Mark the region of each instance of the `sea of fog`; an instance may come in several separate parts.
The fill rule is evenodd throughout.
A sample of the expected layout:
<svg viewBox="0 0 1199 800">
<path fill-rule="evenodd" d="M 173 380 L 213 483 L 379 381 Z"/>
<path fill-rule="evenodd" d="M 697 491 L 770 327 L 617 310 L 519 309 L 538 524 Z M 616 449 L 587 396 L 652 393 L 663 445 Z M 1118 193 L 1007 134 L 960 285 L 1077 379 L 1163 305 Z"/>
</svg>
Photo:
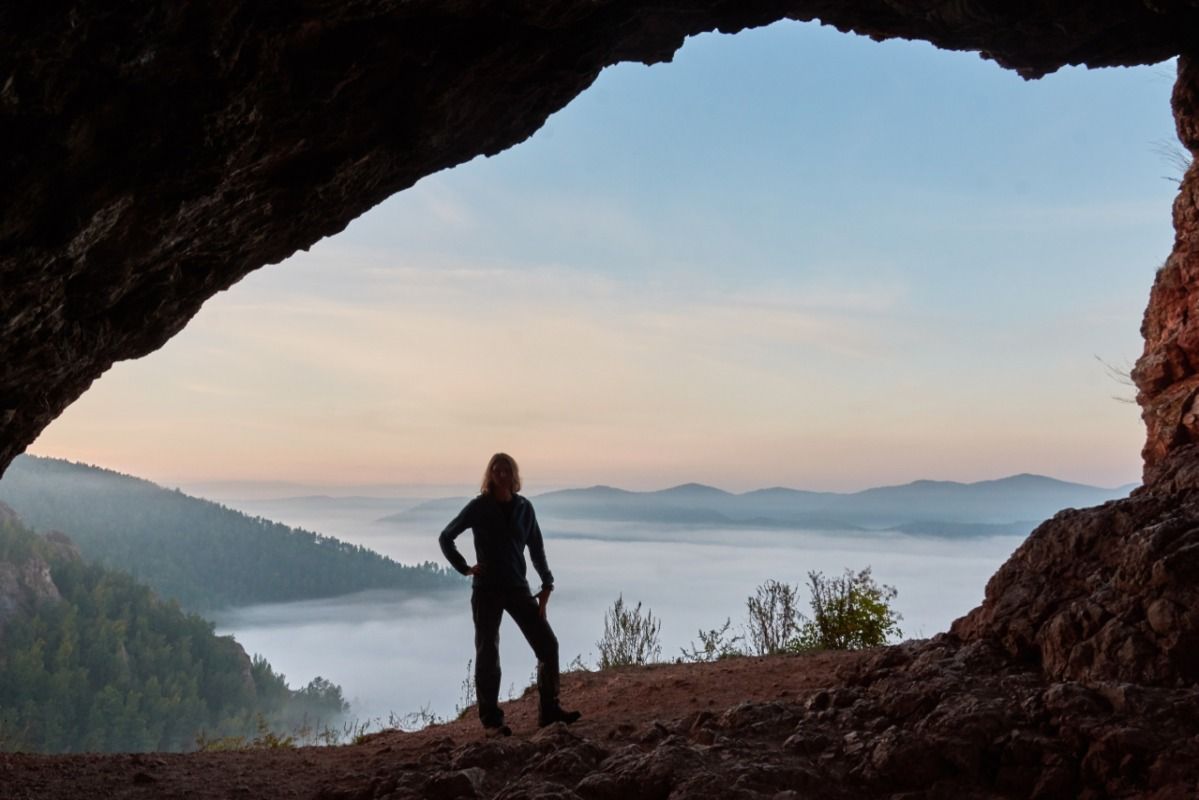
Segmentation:
<svg viewBox="0 0 1199 800">
<path fill-rule="evenodd" d="M 747 597 L 768 578 L 803 585 L 809 569 L 831 574 L 871 566 L 878 582 L 895 586 L 904 638 L 924 638 L 942 631 L 981 601 L 986 581 L 1024 538 L 1012 536 L 952 539 L 859 531 L 695 528 L 673 525 L 605 523 L 541 519 L 556 584 L 548 612 L 559 641 L 563 667 L 577 657 L 594 667 L 605 611 L 622 594 L 627 605 L 639 603 L 661 621 L 662 659 L 673 659 L 697 639 L 697 630 L 718 627 L 730 617 L 736 630 L 744 623 Z M 461 590 L 422 596 L 377 590 L 335 599 L 255 606 L 227 612 L 216 618 L 218 633 L 234 635 L 249 652 L 262 654 L 297 687 L 319 675 L 341 685 L 357 719 L 385 719 L 423 709 L 449 717 L 464 700 L 463 686 L 474 647 L 466 577 Z M 415 504 L 417 500 L 305 498 L 287 500 L 221 501 L 244 511 L 369 547 L 403 562 L 443 561 L 436 538 L 445 520 L 410 520 L 402 524 L 377 522 L 381 517 Z M 515 625 L 506 617 L 501 630 L 502 695 L 520 694 L 531 681 L 535 660 Z M 473 551 L 469 531 L 457 540 L 469 561 Z"/>
</svg>

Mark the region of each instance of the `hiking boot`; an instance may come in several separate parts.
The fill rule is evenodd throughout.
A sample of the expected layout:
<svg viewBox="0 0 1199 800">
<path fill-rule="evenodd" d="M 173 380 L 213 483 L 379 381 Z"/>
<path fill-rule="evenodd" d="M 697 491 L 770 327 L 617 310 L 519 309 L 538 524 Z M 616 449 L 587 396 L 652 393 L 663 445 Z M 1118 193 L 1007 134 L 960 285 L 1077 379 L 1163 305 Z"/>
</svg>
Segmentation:
<svg viewBox="0 0 1199 800">
<path fill-rule="evenodd" d="M 502 724 L 491 726 L 484 726 L 484 730 L 485 736 L 489 738 L 508 737 L 512 735 L 512 731 L 510 727 L 501 723 Z"/>
<path fill-rule="evenodd" d="M 562 722 L 568 725 L 573 724 L 581 718 L 581 713 L 578 711 L 566 711 L 559 706 L 548 710 L 542 710 L 539 714 L 538 727 L 545 727 L 557 722 Z"/>
</svg>

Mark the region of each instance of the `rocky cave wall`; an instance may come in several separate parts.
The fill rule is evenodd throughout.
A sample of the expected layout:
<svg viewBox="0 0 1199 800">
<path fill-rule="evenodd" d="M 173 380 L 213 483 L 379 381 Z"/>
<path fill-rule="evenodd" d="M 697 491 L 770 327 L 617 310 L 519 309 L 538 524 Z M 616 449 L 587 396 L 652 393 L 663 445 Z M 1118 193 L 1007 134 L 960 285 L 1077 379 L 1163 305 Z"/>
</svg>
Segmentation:
<svg viewBox="0 0 1199 800">
<path fill-rule="evenodd" d="M 1172 251 L 1156 277 L 1142 325 L 1145 348 L 1133 371 L 1146 428 L 1143 487 L 1128 498 L 1085 510 L 1066 509 L 1036 529 L 987 584 L 985 602 L 953 625 L 952 634 L 966 641 L 988 640 L 1000 644 L 1012 658 L 1036 665 L 1049 679 L 1094 685 L 1109 684 L 1199 688 L 1199 163 L 1193 159 L 1199 152 L 1199 62 L 1192 53 L 1180 55 L 1172 103 L 1179 138 L 1192 158 L 1173 206 L 1175 241 Z"/>
<path fill-rule="evenodd" d="M 873 36 L 924 39 L 944 48 L 973 50 L 1031 78 L 1070 64 L 1101 66 L 1153 63 L 1187 50 L 1199 17 L 1196 0 L 1121 0 L 1103 4 L 1050 0 L 669 0 L 648 4 L 619 0 L 540 0 L 536 2 L 455 2 L 451 0 L 310 0 L 282 5 L 240 1 L 146 4 L 49 0 L 0 5 L 0 364 L 0 470 L 115 361 L 146 355 L 179 331 L 209 297 L 262 265 L 274 263 L 344 228 L 353 218 L 425 175 L 519 143 L 593 81 L 604 66 L 627 60 L 651 63 L 670 59 L 688 35 L 715 29 L 730 32 L 783 19 L 814 20 Z M 1154 348 L 1138 372 L 1151 421 L 1150 459 L 1196 431 L 1191 353 L 1199 335 L 1175 309 L 1147 321 Z M 1178 255 L 1155 294 L 1155 309 L 1184 307 L 1194 278 Z M 1180 201 L 1181 217 L 1192 222 L 1194 204 Z M 1180 89 L 1180 107 L 1194 96 Z"/>
<path fill-rule="evenodd" d="M 1066 509 L 1039 527 L 988 582 L 984 604 L 953 624 L 952 633 L 965 640 L 995 640 L 1014 658 L 1035 664 L 1051 679 L 1088 683 L 1119 682 L 1158 686 L 1199 687 L 1199 164 L 1193 158 L 1199 151 L 1199 62 L 1192 55 L 1181 55 L 1172 102 L 1179 138 L 1192 157 L 1173 207 L 1175 242 L 1171 254 L 1157 274 L 1142 325 L 1144 351 L 1133 371 L 1147 434 L 1144 450 L 1144 485 L 1129 498 L 1089 509 Z"/>
<path fill-rule="evenodd" d="M 1199 61 L 1185 56 L 1179 59 L 1178 76 L 1171 99 L 1179 138 L 1192 160 L 1183 178 L 1173 208 L 1175 239 L 1173 250 L 1156 277 L 1142 326 L 1145 343 L 1144 351 L 1133 372 L 1147 432 L 1146 444 L 1143 450 L 1146 484 L 1155 482 L 1168 455 L 1183 445 L 1199 441 L 1199 319 L 1193 311 L 1199 307 L 1199 164 L 1194 158 L 1199 149 Z"/>
</svg>

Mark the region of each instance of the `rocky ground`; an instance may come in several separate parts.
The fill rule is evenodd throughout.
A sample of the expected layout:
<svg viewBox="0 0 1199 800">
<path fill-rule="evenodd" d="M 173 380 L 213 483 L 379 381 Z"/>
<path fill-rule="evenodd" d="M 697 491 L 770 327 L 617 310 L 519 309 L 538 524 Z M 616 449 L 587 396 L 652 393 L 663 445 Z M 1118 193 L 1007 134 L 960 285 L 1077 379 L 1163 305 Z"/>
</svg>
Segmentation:
<svg viewBox="0 0 1199 800">
<path fill-rule="evenodd" d="M 317 798 L 327 800 L 382 798 L 526 798 L 603 800 L 665 798 L 1015 798 L 1116 797 L 1191 798 L 1199 796 L 1198 690 L 1044 681 L 1036 671 L 1016 664 L 994 644 L 943 637 L 865 652 L 735 659 L 711 664 L 663 665 L 564 676 L 564 697 L 586 715 L 578 725 L 535 729 L 535 700 L 531 695 L 509 704 L 507 714 L 516 734 L 506 739 L 485 738 L 474 719 L 435 726 L 416 733 L 383 732 L 353 746 L 187 754 L 45 756 L 0 754 L 0 795 L 11 800 L 73 798 Z"/>
</svg>

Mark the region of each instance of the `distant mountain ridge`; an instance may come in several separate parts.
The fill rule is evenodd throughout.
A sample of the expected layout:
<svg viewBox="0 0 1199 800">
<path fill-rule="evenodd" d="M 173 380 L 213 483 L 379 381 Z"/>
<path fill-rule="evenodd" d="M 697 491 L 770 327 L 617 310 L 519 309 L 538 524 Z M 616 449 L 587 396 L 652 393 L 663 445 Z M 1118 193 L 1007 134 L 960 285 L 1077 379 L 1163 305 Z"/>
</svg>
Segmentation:
<svg viewBox="0 0 1199 800">
<path fill-rule="evenodd" d="M 202 612 L 225 607 L 329 597 L 370 589 L 436 590 L 460 585 L 443 567 L 429 563 L 405 566 L 366 548 L 243 513 L 212 502 L 160 487 L 150 481 L 88 465 L 25 455 L 17 457 L 0 480 L 0 501 L 9 504 L 28 525 L 38 531 L 59 530 L 69 535 L 85 558 L 131 574 L 164 597 L 176 599 L 187 610 Z"/>
<path fill-rule="evenodd" d="M 736 494 L 704 484 L 690 483 L 660 490 L 640 492 L 604 486 L 553 491 L 533 496 L 540 517 L 547 518 L 700 525 L 892 530 L 941 536 L 994 534 L 1022 530 L 1026 533 L 1039 522 L 1065 508 L 1094 506 L 1127 495 L 1135 483 L 1110 489 L 1025 473 L 1002 478 L 969 483 L 951 481 L 919 480 L 901 485 L 877 487 L 851 493 L 823 492 L 774 487 Z M 381 521 L 399 521 L 416 517 L 443 516 L 448 520 L 467 498 L 446 498 L 425 502 L 409 510 L 385 517 Z"/>
</svg>

